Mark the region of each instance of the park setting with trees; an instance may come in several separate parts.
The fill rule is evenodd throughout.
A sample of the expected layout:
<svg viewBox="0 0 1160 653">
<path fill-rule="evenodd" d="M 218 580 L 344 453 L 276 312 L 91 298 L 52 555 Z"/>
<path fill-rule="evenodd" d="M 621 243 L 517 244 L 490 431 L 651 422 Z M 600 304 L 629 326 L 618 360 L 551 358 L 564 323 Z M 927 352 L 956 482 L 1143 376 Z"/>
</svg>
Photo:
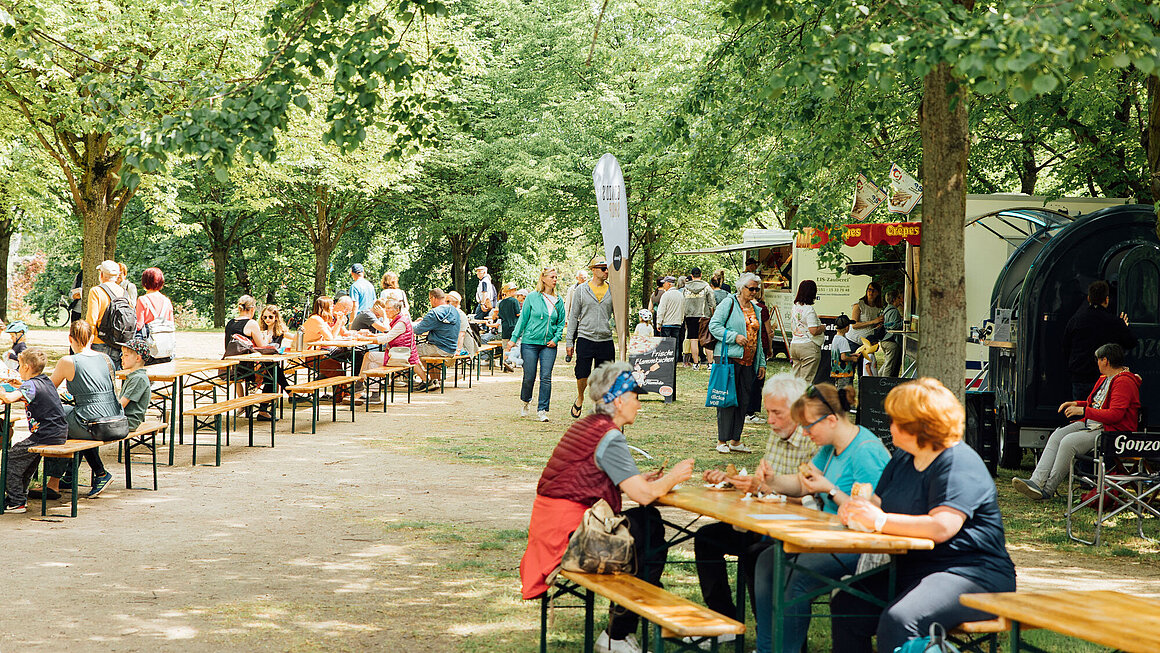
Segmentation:
<svg viewBox="0 0 1160 653">
<path fill-rule="evenodd" d="M 1160 5 L 1140 0 L 711 0 L 590 0 L 268 0 L 0 1 L 0 321 L 5 327 L 0 532 L 12 578 L 0 649 L 106 646 L 113 650 L 780 651 L 944 651 L 935 623 L 959 650 L 1160 651 L 1160 360 Z"/>
</svg>

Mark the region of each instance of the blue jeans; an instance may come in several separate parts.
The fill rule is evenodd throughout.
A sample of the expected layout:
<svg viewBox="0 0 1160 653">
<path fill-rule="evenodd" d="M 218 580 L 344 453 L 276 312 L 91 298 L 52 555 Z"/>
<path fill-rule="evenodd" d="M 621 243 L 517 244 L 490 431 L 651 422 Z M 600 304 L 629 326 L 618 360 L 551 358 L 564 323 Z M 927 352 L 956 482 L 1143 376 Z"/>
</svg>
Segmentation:
<svg viewBox="0 0 1160 653">
<path fill-rule="evenodd" d="M 526 403 L 531 400 L 533 386 L 535 382 L 537 361 L 539 365 L 539 378 L 540 382 L 537 411 L 549 411 L 551 392 L 551 376 L 557 354 L 558 347 L 550 347 L 543 345 L 521 343 L 521 357 L 523 361 L 523 377 L 521 389 L 521 401 Z"/>
<path fill-rule="evenodd" d="M 774 548 L 770 547 L 758 555 L 755 576 L 756 621 L 757 629 L 756 641 L 758 653 L 772 653 L 773 639 L 770 623 L 773 610 L 772 600 Z M 859 554 L 840 554 L 802 553 L 788 558 L 796 558 L 795 563 L 822 576 L 835 579 L 855 572 Z M 783 630 L 783 653 L 798 653 L 807 639 L 812 605 L 805 603 L 786 608 L 783 622 L 774 626 Z M 788 569 L 788 576 L 783 597 L 783 603 L 823 586 L 821 581 L 797 569 Z"/>
</svg>

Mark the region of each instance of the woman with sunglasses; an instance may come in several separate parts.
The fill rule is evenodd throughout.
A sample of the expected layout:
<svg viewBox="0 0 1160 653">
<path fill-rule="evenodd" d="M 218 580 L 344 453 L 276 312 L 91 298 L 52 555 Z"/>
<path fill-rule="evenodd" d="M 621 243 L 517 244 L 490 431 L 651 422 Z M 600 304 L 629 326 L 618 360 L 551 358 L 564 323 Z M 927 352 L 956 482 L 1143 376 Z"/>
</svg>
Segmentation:
<svg viewBox="0 0 1160 653">
<path fill-rule="evenodd" d="M 819 384 L 811 387 L 791 406 L 791 415 L 813 442 L 820 447 L 814 458 L 797 473 L 769 477 L 768 463 L 762 459 L 757 473 L 764 489 L 795 497 L 814 495 L 821 500 L 822 511 L 834 514 L 848 500 L 854 483 L 867 483 L 874 488 L 891 457 L 879 438 L 868 430 L 852 423 L 848 414 L 855 401 L 853 388 L 844 388 L 840 391 L 831 384 Z M 831 579 L 855 573 L 859 554 L 802 553 L 792 558 L 795 567 L 789 568 L 782 601 L 790 603 L 823 585 L 811 572 Z M 755 570 L 755 607 L 757 618 L 757 653 L 771 653 L 773 649 L 769 620 L 772 608 L 774 550 L 770 548 L 758 555 Z M 803 604 L 791 605 L 781 624 L 774 625 L 783 632 L 781 653 L 798 653 L 806 640 L 810 621 L 808 601 Z"/>
<path fill-rule="evenodd" d="M 896 449 L 872 497 L 847 501 L 838 512 L 843 523 L 882 533 L 931 539 L 935 544 L 931 551 L 912 551 L 895 559 L 895 579 L 879 573 L 854 584 L 865 594 L 836 593 L 831 605 L 833 651 L 840 653 L 870 653 L 872 636 L 877 635 L 877 651 L 892 651 L 909 640 L 926 635 L 935 621 L 949 628 L 964 622 L 990 619 L 994 616 L 963 606 L 958 599 L 965 593 L 1011 592 L 1016 589 L 1015 569 L 1008 553 L 995 483 L 981 457 L 962 441 L 965 411 L 952 392 L 933 378 L 920 378 L 894 387 L 885 399 L 885 410 L 892 420 L 891 432 Z M 882 599 L 881 604 L 867 601 L 866 594 Z"/>
<path fill-rule="evenodd" d="M 738 280 L 738 292 L 717 306 L 709 323 L 709 330 L 716 342 L 713 353 L 715 362 L 733 365 L 736 399 L 735 407 L 717 408 L 718 452 L 725 454 L 733 452 L 751 453 L 751 449 L 739 441 L 745 422 L 746 413 L 751 403 L 751 395 L 757 385 L 755 380 L 765 379 L 766 358 L 761 346 L 762 326 L 760 308 L 756 301 L 762 289 L 760 278 L 754 273 L 743 273 Z"/>
<path fill-rule="evenodd" d="M 280 309 L 277 305 L 269 304 L 262 309 L 259 321 L 261 331 L 268 344 L 281 347 L 288 332 L 287 328 L 280 314 Z M 278 377 L 277 381 L 279 389 L 284 389 L 289 385 L 289 381 L 281 367 L 277 368 Z M 273 380 L 267 380 L 264 384 L 263 392 L 275 392 Z"/>
</svg>

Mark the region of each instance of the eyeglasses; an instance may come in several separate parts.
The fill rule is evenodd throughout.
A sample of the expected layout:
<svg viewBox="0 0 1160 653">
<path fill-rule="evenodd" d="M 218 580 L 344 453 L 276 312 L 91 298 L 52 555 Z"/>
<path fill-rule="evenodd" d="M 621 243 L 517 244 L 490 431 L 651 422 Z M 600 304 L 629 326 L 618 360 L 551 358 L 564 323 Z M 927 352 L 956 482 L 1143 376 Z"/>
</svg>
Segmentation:
<svg viewBox="0 0 1160 653">
<path fill-rule="evenodd" d="M 837 414 L 838 412 L 826 399 L 825 397 L 816 386 L 811 385 L 806 388 L 805 396 L 809 398 L 816 398 L 822 402 L 830 412 L 830 414 Z"/>
<path fill-rule="evenodd" d="M 272 315 L 265 315 L 264 314 L 263 319 L 270 320 L 276 319 L 276 316 Z"/>
<path fill-rule="evenodd" d="M 824 420 L 832 414 L 826 414 L 807 425 L 802 426 L 803 431 L 807 432 L 811 430 L 815 426 L 819 423 Z"/>
</svg>

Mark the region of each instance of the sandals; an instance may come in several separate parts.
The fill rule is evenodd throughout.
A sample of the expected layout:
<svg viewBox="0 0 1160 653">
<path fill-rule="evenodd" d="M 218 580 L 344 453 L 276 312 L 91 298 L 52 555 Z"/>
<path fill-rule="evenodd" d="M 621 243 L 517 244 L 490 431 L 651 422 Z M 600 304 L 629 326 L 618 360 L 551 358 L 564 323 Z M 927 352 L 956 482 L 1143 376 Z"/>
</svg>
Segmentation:
<svg viewBox="0 0 1160 653">
<path fill-rule="evenodd" d="M 571 408 L 570 413 L 573 418 L 580 418 L 582 413 L 583 407 L 580 405 L 573 404 Z"/>
</svg>

